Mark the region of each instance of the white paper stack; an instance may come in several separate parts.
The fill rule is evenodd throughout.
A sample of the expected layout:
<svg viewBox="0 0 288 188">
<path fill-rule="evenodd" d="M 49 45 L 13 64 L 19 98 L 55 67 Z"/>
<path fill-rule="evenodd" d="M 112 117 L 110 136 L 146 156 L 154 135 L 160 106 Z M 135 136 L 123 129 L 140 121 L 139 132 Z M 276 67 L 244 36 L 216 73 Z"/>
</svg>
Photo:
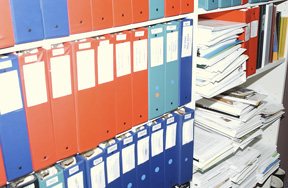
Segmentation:
<svg viewBox="0 0 288 188">
<path fill-rule="evenodd" d="M 242 49 L 241 46 L 242 41 L 238 41 L 238 35 L 244 32 L 243 27 L 247 26 L 245 23 L 241 23 L 225 21 L 215 20 L 199 19 L 198 29 L 200 34 L 198 48 L 198 56 L 195 61 L 197 63 L 196 78 L 196 92 L 200 95 L 208 98 L 216 95 L 224 91 L 239 85 L 246 81 L 246 61 L 249 57 L 243 54 L 246 49 Z"/>
</svg>

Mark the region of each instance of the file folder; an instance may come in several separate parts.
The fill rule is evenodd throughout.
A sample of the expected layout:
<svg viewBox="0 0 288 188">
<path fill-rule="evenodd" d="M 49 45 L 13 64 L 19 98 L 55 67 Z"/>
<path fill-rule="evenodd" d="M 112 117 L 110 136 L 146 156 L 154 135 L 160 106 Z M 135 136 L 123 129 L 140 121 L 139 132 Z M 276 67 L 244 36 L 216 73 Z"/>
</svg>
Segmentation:
<svg viewBox="0 0 288 188">
<path fill-rule="evenodd" d="M 132 54 L 132 87 L 132 126 L 138 125 L 148 121 L 148 28 L 139 28 L 131 31 L 132 49 L 133 53 Z"/>
<path fill-rule="evenodd" d="M 48 77 L 49 79 L 49 83 L 51 100 L 52 116 L 54 128 L 55 141 L 56 147 L 56 159 L 59 160 L 77 153 L 77 142 L 76 121 L 74 86 L 73 84 L 74 80 L 73 74 L 72 59 L 72 46 L 68 42 L 63 44 L 55 45 L 51 49 L 47 50 L 49 71 Z"/>
<path fill-rule="evenodd" d="M 48 70 L 47 55 L 46 51 L 42 48 L 38 48 L 29 52 L 18 53 L 18 56 L 23 94 L 26 114 L 27 124 L 29 136 L 31 153 L 34 172 L 51 165 L 57 161 L 56 156 L 56 147 L 54 137 L 54 130 L 52 118 L 51 107 L 50 92 L 48 74 Z"/>
<path fill-rule="evenodd" d="M 137 187 L 140 188 L 145 188 L 150 187 L 150 152 L 149 154 L 150 148 L 150 143 L 149 139 L 150 139 L 149 131 L 149 127 L 146 125 L 142 125 L 139 127 L 133 127 L 132 130 L 136 136 L 136 157 L 137 165 L 136 169 Z"/>
<path fill-rule="evenodd" d="M 179 49 L 179 23 L 178 21 L 174 21 L 168 23 L 164 25 L 164 38 L 165 36 L 164 45 L 164 52 L 165 74 L 165 93 L 164 112 L 169 112 L 177 108 L 179 103 L 179 55 L 178 57 Z"/>
<path fill-rule="evenodd" d="M 118 26 L 127 25 L 132 23 L 132 7 L 131 0 L 114 0 L 112 1 L 113 5 L 113 25 L 114 27 Z"/>
<path fill-rule="evenodd" d="M 116 116 L 116 134 L 119 134 L 127 130 L 132 128 L 132 80 L 131 69 L 132 71 L 131 64 L 131 34 L 129 31 L 125 31 L 115 35 L 115 44 L 114 57 L 115 57 L 114 61 L 115 65 L 114 64 L 115 69 L 114 73 L 115 81 L 115 94 Z"/>
<path fill-rule="evenodd" d="M 164 143 L 165 133 L 164 129 L 165 125 L 165 121 L 161 118 L 158 119 L 148 124 L 149 128 L 150 141 L 150 152 L 149 150 L 150 156 L 150 187 L 155 187 L 159 188 L 163 187 L 164 188 L 164 183 L 163 185 L 164 180 L 165 168 L 164 166 L 165 162 Z"/>
<path fill-rule="evenodd" d="M 182 0 L 165 0 L 164 3 L 164 13 L 165 17 L 175 16 L 180 14 L 180 1 Z"/>
<path fill-rule="evenodd" d="M 122 167 L 121 169 L 122 187 L 129 187 L 127 188 L 137 187 L 136 168 L 136 156 L 135 152 L 136 146 L 136 136 L 137 135 L 130 131 L 128 132 L 123 134 L 119 136 L 117 136 L 117 140 L 119 143 L 119 147 L 121 155 L 121 161 Z"/>
<path fill-rule="evenodd" d="M 38 180 L 35 174 L 33 173 L 34 174 L 30 174 L 25 176 L 12 181 L 9 184 L 9 188 L 25 188 L 30 187 L 39 188 L 39 185 Z"/>
<path fill-rule="evenodd" d="M 35 41 L 44 39 L 44 35 L 43 24 L 40 6 L 40 1 L 31 0 L 27 0 L 21 1 L 10 0 L 10 4 L 12 19 L 13 27 L 15 42 L 17 44 Z"/>
<path fill-rule="evenodd" d="M 184 14 L 193 12 L 194 10 L 194 0 L 180 0 L 180 14 Z"/>
<path fill-rule="evenodd" d="M 232 0 L 218 0 L 218 8 L 222 8 L 229 7 L 232 5 Z"/>
<path fill-rule="evenodd" d="M 100 143 L 99 141 L 97 124 L 98 116 L 96 112 L 97 110 L 97 98 L 96 75 L 96 41 L 91 38 L 71 43 L 73 51 L 73 61 L 72 61 L 74 73 L 75 104 L 76 112 L 77 139 L 79 153 L 86 151 L 94 147 Z"/>
<path fill-rule="evenodd" d="M 58 0 L 54 1 L 48 0 L 40 0 L 43 21 L 44 33 L 44 38 L 48 39 L 49 38 L 53 38 L 67 36 L 69 35 L 69 25 L 68 14 L 67 1 L 65 0 Z"/>
<path fill-rule="evenodd" d="M 149 0 L 132 0 L 132 23 L 135 23 L 147 21 L 149 20 Z"/>
<path fill-rule="evenodd" d="M 122 184 L 121 174 L 120 176 L 122 170 L 121 159 L 119 144 L 117 140 L 115 139 L 111 139 L 107 141 L 100 144 L 101 145 L 98 146 L 104 150 L 104 155 L 106 159 L 105 164 L 105 176 L 106 188 L 112 188 L 110 187 L 117 188 Z"/>
<path fill-rule="evenodd" d="M 0 147 L 0 175 L 1 173 L 0 180 L 0 186 L 1 186 L 5 185 L 7 181 L 6 177 L 4 164 L 2 155 L 1 146 Z"/>
<path fill-rule="evenodd" d="M 115 94 L 115 90 L 114 65 L 114 48 L 115 40 L 113 35 L 107 35 L 96 40 L 97 46 L 97 51 L 96 55 L 97 59 L 97 87 L 98 95 L 96 96 L 97 100 L 97 109 L 96 114 L 98 114 L 98 121 L 97 125 L 102 125 L 98 127 L 98 136 L 100 139 L 100 143 L 114 137 L 116 134 L 116 121 L 115 116 L 116 118 Z"/>
<path fill-rule="evenodd" d="M 180 185 L 192 180 L 193 158 L 194 136 L 194 110 L 190 109 L 186 107 L 184 107 L 176 111 L 180 116 L 179 119 L 179 137 L 177 137 L 177 141 L 179 144 L 179 164 L 178 162 L 179 170 L 178 182 Z"/>
<path fill-rule="evenodd" d="M 104 152 L 101 148 L 97 147 L 82 153 L 81 156 L 85 159 L 84 164 L 85 162 L 86 177 L 87 183 L 87 187 L 92 187 L 90 188 L 99 187 L 106 187 L 105 178 L 105 168 L 104 164 L 105 164 Z"/>
<path fill-rule="evenodd" d="M 108 28 L 113 27 L 113 13 L 112 4 L 112 0 L 104 0 L 106 1 L 100 0 L 91 0 L 92 16 L 92 30 L 96 30 Z"/>
<path fill-rule="evenodd" d="M 191 102 L 192 80 L 192 61 L 193 33 L 193 20 L 191 19 L 184 19 L 180 21 L 179 32 L 180 33 L 179 44 L 180 51 L 179 52 L 179 106 L 181 106 L 187 103 Z"/>
<path fill-rule="evenodd" d="M 20 80 L 20 76 L 19 69 L 18 60 L 17 56 L 10 54 L 4 56 L 0 56 L 0 84 L 1 88 L 0 97 L 0 141 L 5 169 L 7 181 L 11 181 L 12 180 L 20 177 L 33 171 L 30 150 L 29 140 L 24 106 L 23 104 L 22 87 Z"/>
<path fill-rule="evenodd" d="M 165 87 L 165 76 L 164 53 L 164 26 L 159 24 L 149 28 L 148 33 L 148 71 L 148 107 L 149 119 L 152 119 L 164 114 Z"/>
<path fill-rule="evenodd" d="M 80 0 L 82 1 L 74 0 L 67 0 L 68 9 L 68 13 L 69 23 L 70 34 L 74 34 L 92 31 L 92 21 L 91 4 L 90 0 Z"/>
<path fill-rule="evenodd" d="M 198 0 L 198 6 L 199 8 L 203 8 L 204 10 L 208 10 L 217 9 L 218 7 L 218 0 Z"/>
<path fill-rule="evenodd" d="M 149 20 L 157 19 L 165 17 L 164 16 L 164 0 L 149 0 Z"/>
<path fill-rule="evenodd" d="M 0 48 L 4 48 L 9 47 L 14 45 L 14 41 L 13 28 L 11 14 L 10 9 L 10 5 L 9 0 L 3 0 L 1 1 L 0 14 Z"/>
<path fill-rule="evenodd" d="M 65 186 L 63 171 L 59 165 L 55 164 L 56 165 L 50 166 L 35 173 L 38 179 L 39 185 L 40 188 L 64 188 Z"/>
<path fill-rule="evenodd" d="M 80 155 L 74 155 L 76 156 L 69 157 L 58 163 L 59 165 L 63 170 L 64 179 L 65 185 L 66 188 L 77 187 L 82 188 L 86 188 L 87 186 L 85 176 L 86 178 L 86 174 L 84 160 Z"/>
<path fill-rule="evenodd" d="M 179 169 L 178 163 L 179 159 L 179 154 L 178 156 L 179 150 L 179 144 L 177 141 L 178 137 L 180 137 L 179 133 L 179 116 L 178 116 L 174 114 L 168 114 L 163 117 L 166 124 L 165 131 L 165 135 L 166 135 L 164 140 L 165 144 L 165 168 L 164 166 L 165 172 L 164 176 L 165 180 L 164 183 L 165 187 L 172 187 L 176 185 L 178 183 Z"/>
</svg>

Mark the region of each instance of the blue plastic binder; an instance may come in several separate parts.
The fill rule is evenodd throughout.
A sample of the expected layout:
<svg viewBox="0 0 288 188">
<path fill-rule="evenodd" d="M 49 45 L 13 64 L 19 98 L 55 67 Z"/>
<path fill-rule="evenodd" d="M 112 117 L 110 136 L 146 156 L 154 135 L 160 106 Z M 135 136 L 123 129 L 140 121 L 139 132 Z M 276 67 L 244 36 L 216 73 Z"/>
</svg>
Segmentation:
<svg viewBox="0 0 288 188">
<path fill-rule="evenodd" d="M 35 41 L 44 39 L 44 34 L 42 16 L 40 6 L 40 1 L 34 0 L 22 0 L 20 1 L 10 0 L 10 4 L 12 20 L 14 33 L 15 43 L 18 44 L 22 43 Z"/>
<path fill-rule="evenodd" d="M 165 131 L 164 129 L 165 125 L 165 121 L 161 118 L 160 118 L 155 121 L 151 122 L 153 123 L 148 124 L 149 128 L 150 140 L 150 152 L 149 150 L 150 156 L 150 187 L 164 188 L 164 174 L 165 170 L 164 165 L 165 156 L 164 151 L 164 145 Z"/>
<path fill-rule="evenodd" d="M 165 87 L 165 82 L 164 78 L 165 76 L 164 53 L 164 39 L 165 41 L 163 24 L 159 24 L 149 28 L 148 39 L 148 54 L 149 52 L 148 59 L 148 109 L 149 119 L 155 118 L 163 114 L 164 112 Z"/>
<path fill-rule="evenodd" d="M 241 5 L 241 0 L 232 0 L 231 5 L 232 6 L 236 6 Z"/>
<path fill-rule="evenodd" d="M 174 110 L 178 107 L 179 101 L 178 102 L 179 96 L 179 55 L 178 57 L 179 49 L 179 22 L 177 21 L 173 21 L 164 25 L 164 34 L 165 38 L 164 43 L 164 51 L 165 73 L 165 92 L 164 111 L 165 113 Z"/>
<path fill-rule="evenodd" d="M 46 39 L 59 37 L 68 36 L 70 32 L 69 31 L 68 8 L 67 10 L 67 0 L 40 0 L 43 21 L 44 31 L 44 36 Z"/>
<path fill-rule="evenodd" d="M 139 127 L 134 127 L 132 128 L 134 133 L 135 133 L 137 142 L 136 147 L 136 161 L 137 167 L 136 169 L 137 185 L 138 188 L 145 188 L 150 187 L 150 157 L 149 153 L 150 149 L 150 145 L 149 141 L 150 137 L 149 132 L 149 128 L 147 125 L 143 125 Z"/>
<path fill-rule="evenodd" d="M 218 0 L 218 8 L 222 8 L 229 7 L 232 5 L 232 0 Z"/>
<path fill-rule="evenodd" d="M 199 8 L 203 8 L 204 10 L 208 10 L 217 9 L 218 7 L 218 0 L 198 0 L 198 6 Z"/>
<path fill-rule="evenodd" d="M 35 173 L 38 179 L 40 188 L 52 188 L 56 187 L 59 188 L 63 188 L 65 187 L 64 176 L 62 168 L 59 165 L 55 164 L 57 165 L 50 166 Z M 52 173 L 53 172 L 55 173 Z"/>
<path fill-rule="evenodd" d="M 193 47 L 192 49 L 193 41 L 193 20 L 191 19 L 184 19 L 180 21 L 180 26 L 179 31 L 180 35 L 179 44 L 180 42 L 179 61 L 179 106 L 181 106 L 187 103 L 191 102 L 192 79 L 192 53 Z"/>
<path fill-rule="evenodd" d="M 163 18 L 164 16 L 164 0 L 149 0 L 149 20 L 157 19 L 159 18 Z"/>
<path fill-rule="evenodd" d="M 22 86 L 21 86 L 19 69 L 18 60 L 17 56 L 10 54 L 9 55 L 0 57 L 0 84 L 1 88 L 0 97 L 0 140 L 7 181 L 10 181 L 25 175 L 33 171 L 30 150 L 29 140 L 27 128 L 26 117 L 23 103 Z"/>
</svg>

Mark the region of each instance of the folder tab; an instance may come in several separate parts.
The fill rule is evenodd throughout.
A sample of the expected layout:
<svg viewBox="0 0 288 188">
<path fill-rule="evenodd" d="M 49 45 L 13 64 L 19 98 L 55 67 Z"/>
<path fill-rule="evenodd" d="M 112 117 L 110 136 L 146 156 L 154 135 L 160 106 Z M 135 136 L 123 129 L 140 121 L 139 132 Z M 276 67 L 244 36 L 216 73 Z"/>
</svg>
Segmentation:
<svg viewBox="0 0 288 188">
<path fill-rule="evenodd" d="M 22 92 L 22 86 L 20 80 L 20 76 L 19 69 L 18 60 L 17 56 L 11 54 L 7 54 L 9 55 L 0 56 L 0 84 L 1 88 L 0 97 L 0 140 L 2 152 L 3 159 L 5 167 L 6 177 L 8 181 L 18 178 L 27 174 L 33 171 L 30 150 L 30 146 L 27 128 L 26 118 L 24 108 Z"/>
<path fill-rule="evenodd" d="M 132 7 L 131 0 L 113 0 L 113 25 L 114 27 L 118 26 L 127 25 L 132 23 Z"/>
<path fill-rule="evenodd" d="M 14 45 L 14 39 L 12 21 L 10 9 L 10 5 L 9 0 L 3 0 L 1 1 L 0 14 L 0 48 L 2 48 L 9 47 Z"/>
<path fill-rule="evenodd" d="M 76 117 L 74 95 L 74 86 L 73 84 L 74 80 L 72 62 L 72 47 L 70 43 L 65 43 L 63 44 L 56 45 L 47 51 L 48 55 L 49 75 L 49 81 L 51 101 L 52 114 L 54 130 L 56 149 L 56 156 L 57 160 L 59 160 L 77 153 L 77 148 Z"/>
<path fill-rule="evenodd" d="M 164 13 L 165 17 L 175 16 L 180 14 L 180 0 L 165 0 L 164 5 L 165 5 L 164 9 L 165 9 Z"/>
<path fill-rule="evenodd" d="M 67 0 L 68 8 L 68 14 L 70 30 L 70 34 L 74 34 L 81 33 L 85 32 L 92 31 L 92 19 L 91 8 L 91 4 L 90 0 L 80 0 L 82 1 L 74 0 Z"/>
<path fill-rule="evenodd" d="M 113 27 L 113 13 L 112 4 L 112 0 L 104 0 L 106 1 L 100 0 L 91 0 L 92 16 L 92 30 L 96 30 L 108 28 Z"/>
<path fill-rule="evenodd" d="M 29 135 L 30 144 L 33 166 L 34 171 L 36 171 L 51 165 L 57 161 L 56 156 L 56 147 L 54 137 L 54 130 L 52 118 L 51 108 L 50 91 L 49 87 L 47 55 L 46 51 L 42 48 L 38 48 L 33 50 L 20 53 L 18 55 L 23 93 L 24 97 L 24 101 L 26 113 L 27 123 Z"/>
<path fill-rule="evenodd" d="M 184 14 L 193 12 L 194 10 L 194 0 L 180 0 L 180 14 Z"/>
<path fill-rule="evenodd" d="M 138 125 L 148 121 L 148 64 L 148 28 L 139 28 L 131 31 L 132 49 L 133 53 L 132 54 L 132 101 L 132 126 Z"/>
<path fill-rule="evenodd" d="M 149 20 L 157 19 L 159 18 L 163 18 L 164 16 L 164 0 L 149 0 Z"/>
<path fill-rule="evenodd" d="M 44 39 L 44 34 L 42 16 L 40 6 L 40 1 L 31 0 L 27 0 L 19 1 L 10 0 L 10 3 L 12 19 L 14 35 L 16 44 L 35 41 Z"/>
<path fill-rule="evenodd" d="M 40 0 L 43 21 L 44 31 L 44 35 L 46 39 L 49 38 L 53 38 L 67 36 L 69 35 L 69 25 L 68 14 L 67 1 L 65 0 L 58 0 L 54 1 L 48 0 Z"/>
<path fill-rule="evenodd" d="M 64 188 L 65 186 L 63 171 L 60 166 L 56 164 L 57 165 L 50 166 L 35 173 L 38 179 L 40 188 L 56 188 L 54 187 L 60 188 Z"/>
<path fill-rule="evenodd" d="M 33 173 L 28 175 L 27 175 L 23 177 L 17 179 L 10 182 L 9 185 L 10 188 L 25 188 L 30 187 L 39 188 L 39 185 L 38 180 L 35 174 Z"/>
<path fill-rule="evenodd" d="M 147 21 L 149 20 L 149 0 L 132 0 L 132 23 L 135 23 Z"/>
<path fill-rule="evenodd" d="M 0 175 L 1 173 L 0 180 L 0 186 L 1 186 L 5 185 L 7 181 L 6 177 L 4 164 L 2 155 L 1 146 L 0 144 Z"/>
</svg>

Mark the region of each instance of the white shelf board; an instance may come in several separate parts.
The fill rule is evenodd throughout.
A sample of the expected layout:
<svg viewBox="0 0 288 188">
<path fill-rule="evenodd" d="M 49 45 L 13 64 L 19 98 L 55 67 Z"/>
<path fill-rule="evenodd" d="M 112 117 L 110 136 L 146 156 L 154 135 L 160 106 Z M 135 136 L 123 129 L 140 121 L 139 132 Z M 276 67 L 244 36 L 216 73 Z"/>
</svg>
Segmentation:
<svg viewBox="0 0 288 188">
<path fill-rule="evenodd" d="M 176 16 L 169 17 L 152 20 L 147 21 L 138 23 L 132 24 L 116 27 L 100 30 L 71 35 L 66 37 L 55 38 L 51 39 L 46 39 L 38 41 L 21 44 L 15 45 L 11 47 L 0 49 L 0 55 L 3 54 L 15 52 L 17 51 L 21 51 L 34 48 L 46 46 L 48 47 L 53 44 L 63 43 L 64 42 L 78 40 L 84 39 L 86 38 L 99 36 L 111 33 L 114 33 L 127 30 L 143 27 L 166 22 L 184 18 L 189 17 L 193 17 L 195 13 L 191 13 L 187 14 L 184 14 Z"/>
<path fill-rule="evenodd" d="M 282 58 L 276 61 L 272 61 L 274 62 L 268 64 L 264 67 L 256 70 L 256 73 L 246 78 L 248 79 L 252 78 L 256 76 L 272 69 L 276 67 L 285 62 L 285 58 Z"/>
<path fill-rule="evenodd" d="M 210 13 L 219 12 L 231 10 L 240 9 L 250 7 L 252 7 L 265 4 L 272 3 L 281 2 L 286 0 L 273 0 L 271 1 L 263 2 L 255 3 L 251 3 L 250 5 L 250 3 L 242 5 L 229 7 L 225 8 L 221 8 L 210 10 L 207 11 L 201 8 L 199 8 L 196 12 L 198 15 Z"/>
</svg>

